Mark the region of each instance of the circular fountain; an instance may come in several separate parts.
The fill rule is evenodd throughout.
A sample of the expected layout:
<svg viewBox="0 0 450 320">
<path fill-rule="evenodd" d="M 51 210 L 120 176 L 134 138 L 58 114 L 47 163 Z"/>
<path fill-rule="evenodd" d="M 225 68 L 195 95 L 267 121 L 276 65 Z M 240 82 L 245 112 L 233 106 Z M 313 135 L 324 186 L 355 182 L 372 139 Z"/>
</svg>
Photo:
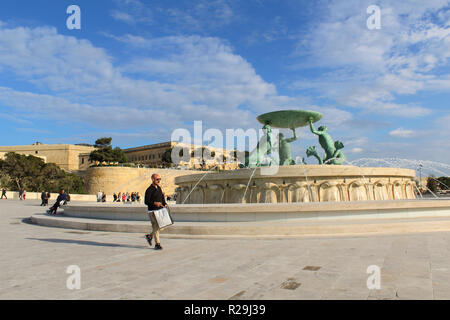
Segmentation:
<svg viewBox="0 0 450 320">
<path fill-rule="evenodd" d="M 265 133 L 256 147 L 245 160 L 246 168 L 229 172 L 191 175 L 176 178 L 175 183 L 179 186 L 178 191 L 177 203 L 182 204 L 267 203 L 301 203 L 335 201 L 400 200 L 415 199 L 415 171 L 397 168 L 364 168 L 341 165 L 346 162 L 345 157 L 341 150 L 344 146 L 342 142 L 333 140 L 324 125 L 316 130 L 313 124 L 323 117 L 319 112 L 300 110 L 284 110 L 263 114 L 257 117 L 258 121 L 264 125 Z M 295 128 L 309 125 L 312 133 L 318 136 L 320 145 L 325 151 L 324 157 L 320 157 L 314 145 L 308 148 L 306 154 L 315 157 L 320 165 L 296 165 L 291 156 L 289 144 L 297 139 Z M 280 132 L 278 139 L 274 137 L 271 128 L 290 128 L 293 132 L 294 137 L 286 140 Z"/>
<path fill-rule="evenodd" d="M 242 169 L 217 173 L 186 175 L 175 179 L 175 183 L 179 186 L 177 192 L 177 204 L 186 204 L 265 203 L 284 203 L 335 202 L 382 200 L 399 200 L 416 199 L 415 190 L 415 170 L 394 168 L 363 168 L 351 166 L 310 165 L 279 166 L 275 175 L 264 175 L 264 168 L 257 168 L 253 170 Z"/>
<path fill-rule="evenodd" d="M 364 234 L 390 232 L 422 232 L 450 230 L 450 222 L 419 222 L 410 219 L 450 218 L 450 200 L 417 199 L 416 172 L 411 169 L 384 167 L 363 167 L 348 165 L 343 151 L 344 143 L 333 140 L 324 125 L 316 129 L 313 124 L 322 118 L 321 114 L 313 111 L 295 110 L 283 110 L 260 115 L 257 119 L 263 126 L 263 134 L 255 149 L 246 156 L 241 169 L 219 172 L 210 171 L 200 174 L 192 174 L 176 177 L 177 193 L 177 204 L 171 206 L 171 213 L 176 223 L 165 231 L 165 235 L 225 236 L 302 236 L 312 234 L 330 235 L 349 234 Z M 47 225 L 83 229 L 134 232 L 147 232 L 149 227 L 146 207 L 142 205 L 129 206 L 118 204 L 71 204 L 64 209 L 64 217 L 33 217 L 36 223 Z M 308 147 L 305 154 L 316 159 L 318 164 L 295 163 L 290 152 L 290 144 L 297 139 L 295 128 L 309 125 L 312 134 L 316 135 L 324 153 L 321 157 L 315 146 Z M 281 134 L 275 136 L 273 128 L 287 128 L 292 130 L 293 137 L 287 139 Z M 392 219 L 398 219 L 396 224 L 391 224 Z M 367 223 L 356 223 L 369 220 Z"/>
</svg>

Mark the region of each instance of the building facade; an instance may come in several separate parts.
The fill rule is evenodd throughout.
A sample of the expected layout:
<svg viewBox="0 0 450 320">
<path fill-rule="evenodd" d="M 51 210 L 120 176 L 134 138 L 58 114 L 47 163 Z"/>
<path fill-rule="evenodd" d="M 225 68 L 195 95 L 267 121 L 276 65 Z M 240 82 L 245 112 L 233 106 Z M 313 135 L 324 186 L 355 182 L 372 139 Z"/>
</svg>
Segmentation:
<svg viewBox="0 0 450 320">
<path fill-rule="evenodd" d="M 75 171 L 80 170 L 79 161 L 79 154 L 88 153 L 96 149 L 94 147 L 82 145 L 60 144 L 52 144 L 54 145 L 46 144 L 36 143 L 31 145 L 17 146 L 4 146 L 0 147 L 0 155 L 4 155 L 9 152 L 26 155 L 32 155 L 42 159 L 47 163 L 55 163 L 61 168 L 68 171 Z"/>
<path fill-rule="evenodd" d="M 209 146 L 189 145 L 177 142 L 166 142 L 161 143 L 126 149 L 123 150 L 127 157 L 129 162 L 145 165 L 156 166 L 161 166 L 167 163 L 167 154 L 170 154 L 174 148 L 179 148 L 189 152 L 189 156 L 187 156 L 185 160 L 175 164 L 175 166 L 181 166 L 190 169 L 209 169 L 217 166 L 220 170 L 230 170 L 238 168 L 237 162 L 229 163 L 226 161 L 234 158 L 234 150 L 228 150 Z M 210 160 L 203 161 L 202 155 L 203 155 Z"/>
</svg>

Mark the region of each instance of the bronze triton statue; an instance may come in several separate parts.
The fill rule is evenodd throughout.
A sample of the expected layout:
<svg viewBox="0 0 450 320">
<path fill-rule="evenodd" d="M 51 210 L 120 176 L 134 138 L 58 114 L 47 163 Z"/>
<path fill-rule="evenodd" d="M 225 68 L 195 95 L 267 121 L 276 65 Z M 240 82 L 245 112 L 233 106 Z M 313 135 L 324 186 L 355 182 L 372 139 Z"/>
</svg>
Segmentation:
<svg viewBox="0 0 450 320">
<path fill-rule="evenodd" d="M 315 130 L 313 124 L 313 120 L 311 117 L 310 122 L 309 120 L 311 132 L 319 136 L 319 142 L 321 146 L 325 152 L 323 159 L 319 156 L 316 150 L 315 146 L 311 146 L 307 149 L 306 153 L 308 157 L 313 156 L 319 160 L 319 164 L 331 164 L 340 165 L 344 162 L 346 158 L 344 154 L 340 150 L 344 148 L 343 142 L 339 141 L 334 142 L 330 135 L 328 134 L 326 126 L 322 126 Z"/>
</svg>

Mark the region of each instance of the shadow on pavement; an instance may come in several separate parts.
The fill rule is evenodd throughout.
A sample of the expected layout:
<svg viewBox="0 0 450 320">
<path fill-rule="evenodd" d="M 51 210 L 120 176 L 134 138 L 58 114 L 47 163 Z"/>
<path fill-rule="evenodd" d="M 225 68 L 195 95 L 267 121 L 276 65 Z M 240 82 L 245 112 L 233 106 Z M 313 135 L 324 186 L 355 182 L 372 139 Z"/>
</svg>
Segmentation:
<svg viewBox="0 0 450 320">
<path fill-rule="evenodd" d="M 141 246 L 125 245 L 119 244 L 105 243 L 93 241 L 77 240 L 66 239 L 62 239 L 42 238 L 43 239 L 35 238 L 25 238 L 29 240 L 34 240 L 48 242 L 56 243 L 69 244 L 88 245 L 93 246 L 114 247 L 132 248 L 141 249 L 147 249 L 150 247 L 148 246 Z M 145 238 L 141 240 L 145 241 Z"/>
</svg>

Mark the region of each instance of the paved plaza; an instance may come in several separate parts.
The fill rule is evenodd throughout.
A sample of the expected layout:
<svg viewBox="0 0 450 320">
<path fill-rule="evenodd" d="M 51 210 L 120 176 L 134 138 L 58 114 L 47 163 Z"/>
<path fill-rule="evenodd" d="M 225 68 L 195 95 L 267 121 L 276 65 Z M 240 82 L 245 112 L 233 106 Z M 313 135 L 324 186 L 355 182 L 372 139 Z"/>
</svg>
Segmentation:
<svg viewBox="0 0 450 320">
<path fill-rule="evenodd" d="M 41 213 L 46 209 L 39 206 L 39 201 L 0 200 L 0 235 L 1 239 L 0 282 L 0 299 L 227 299 L 430 299 L 450 299 L 450 233 L 445 232 L 358 237 L 328 237 L 275 240 L 247 239 L 214 240 L 208 239 L 176 239 L 162 238 L 163 251 L 156 251 L 149 248 L 142 234 L 87 231 L 53 228 L 34 225 L 27 220 L 32 214 Z M 66 272 L 69 265 L 77 265 L 81 272 L 81 289 L 69 290 L 66 285 L 67 278 L 71 275 Z M 367 268 L 373 264 L 381 269 L 380 289 L 368 290 L 367 285 Z"/>
</svg>

